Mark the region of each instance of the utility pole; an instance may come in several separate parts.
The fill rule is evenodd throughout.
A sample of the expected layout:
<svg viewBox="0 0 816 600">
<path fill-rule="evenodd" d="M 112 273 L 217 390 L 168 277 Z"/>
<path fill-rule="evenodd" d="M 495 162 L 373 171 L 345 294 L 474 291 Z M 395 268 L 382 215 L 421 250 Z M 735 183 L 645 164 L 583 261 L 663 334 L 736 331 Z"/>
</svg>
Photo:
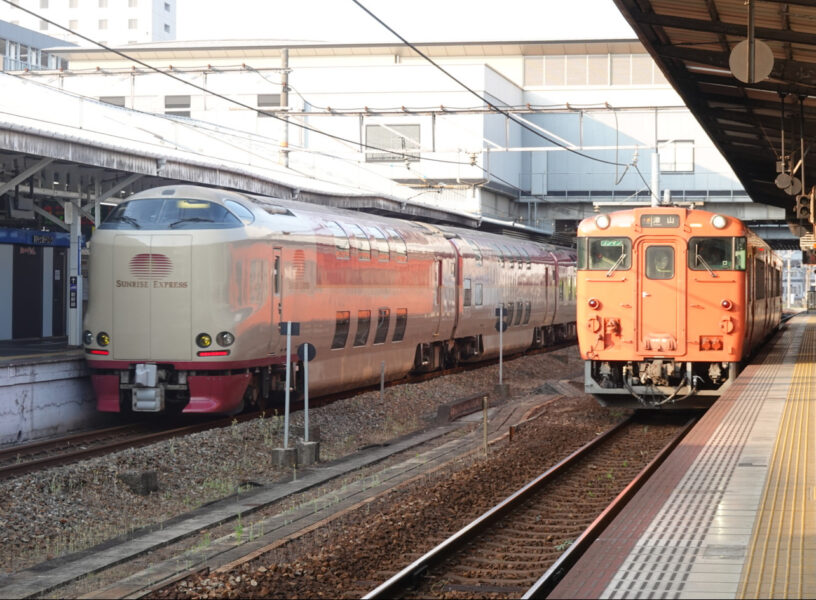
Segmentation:
<svg viewBox="0 0 816 600">
<path fill-rule="evenodd" d="M 281 153 L 280 160 L 282 165 L 288 168 L 289 164 L 289 130 L 288 117 L 287 113 L 289 104 L 288 97 L 289 88 L 288 84 L 289 64 L 289 51 L 287 47 L 281 50 L 281 68 L 282 66 L 280 105 L 283 118 L 283 132 L 281 144 Z"/>
<path fill-rule="evenodd" d="M 660 205 L 660 191 L 659 187 L 660 183 L 659 160 L 659 151 L 656 145 L 652 156 L 651 167 L 652 172 L 651 175 L 651 206 L 655 207 Z"/>
<path fill-rule="evenodd" d="M 787 277 L 785 299 L 783 306 L 789 308 L 791 304 L 791 275 L 790 254 L 788 254 L 786 264 L 786 273 Z"/>
</svg>

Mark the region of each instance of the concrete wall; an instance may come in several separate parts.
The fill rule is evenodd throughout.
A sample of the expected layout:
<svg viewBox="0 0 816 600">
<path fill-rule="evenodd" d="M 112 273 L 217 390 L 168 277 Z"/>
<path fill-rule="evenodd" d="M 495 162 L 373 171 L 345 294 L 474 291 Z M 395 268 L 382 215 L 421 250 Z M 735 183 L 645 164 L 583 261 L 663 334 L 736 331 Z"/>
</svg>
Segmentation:
<svg viewBox="0 0 816 600">
<path fill-rule="evenodd" d="M 110 420 L 109 416 L 96 413 L 94 397 L 83 358 L 78 355 L 73 359 L 64 359 L 47 362 L 30 360 L 17 361 L 0 365 L 0 445 L 29 441 L 87 427 Z"/>
</svg>

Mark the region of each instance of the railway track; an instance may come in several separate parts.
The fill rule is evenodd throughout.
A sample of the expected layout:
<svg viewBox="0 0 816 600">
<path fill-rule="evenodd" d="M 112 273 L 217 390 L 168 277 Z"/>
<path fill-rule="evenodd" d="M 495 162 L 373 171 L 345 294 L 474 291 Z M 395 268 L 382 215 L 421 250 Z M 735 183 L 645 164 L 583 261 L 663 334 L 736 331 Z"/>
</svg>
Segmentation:
<svg viewBox="0 0 816 600">
<path fill-rule="evenodd" d="M 178 436 L 231 425 L 236 419 L 240 422 L 256 417 L 258 413 L 252 412 L 236 417 L 214 418 L 181 425 L 176 422 L 167 423 L 151 422 L 133 423 L 85 432 L 77 433 L 48 440 L 19 445 L 0 450 L 0 480 L 32 472 L 54 466 L 62 465 L 128 448 L 135 447 Z"/>
<path fill-rule="evenodd" d="M 553 522 L 563 522 L 593 512 L 582 510 L 581 503 L 597 504 L 597 498 L 574 491 L 589 489 L 588 483 L 620 466 L 621 449 L 632 442 L 626 440 L 636 427 L 649 427 L 636 415 L 596 438 L 505 499 L 367 594 L 363 598 L 417 597 L 422 598 L 445 597 L 545 597 L 585 549 L 677 444 L 697 419 L 687 419 L 676 425 L 674 438 L 635 477 L 598 516 L 578 525 L 585 532 L 576 538 L 552 545 Z"/>
<path fill-rule="evenodd" d="M 0 450 L 0 480 L 55 466 L 66 464 L 132 447 L 136 447 L 179 436 L 231 425 L 234 421 L 243 422 L 259 416 L 260 411 L 251 411 L 235 417 L 212 418 L 204 420 L 197 419 L 195 423 L 183 423 L 183 419 L 176 418 L 169 422 L 152 421 L 125 424 L 118 426 L 71 434 L 52 439 L 13 446 Z M 461 365 L 445 370 L 419 374 L 387 383 L 387 387 L 425 381 L 433 378 L 490 366 L 497 363 L 498 359 L 483 362 Z M 377 390 L 378 386 L 368 387 L 315 398 L 312 403 L 314 408 L 366 391 Z M 527 354 L 551 352 L 573 345 L 574 341 L 509 356 L 504 360 L 511 360 Z M 293 402 L 293 410 L 302 409 L 302 401 L 298 399 Z"/>
</svg>

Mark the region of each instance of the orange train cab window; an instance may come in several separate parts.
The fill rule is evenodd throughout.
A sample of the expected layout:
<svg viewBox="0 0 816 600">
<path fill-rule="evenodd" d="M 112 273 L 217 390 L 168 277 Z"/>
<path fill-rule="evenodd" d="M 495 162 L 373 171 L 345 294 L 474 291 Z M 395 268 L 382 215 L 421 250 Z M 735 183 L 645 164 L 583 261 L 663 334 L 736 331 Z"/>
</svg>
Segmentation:
<svg viewBox="0 0 816 600">
<path fill-rule="evenodd" d="M 674 277 L 675 268 L 674 265 L 674 248 L 670 246 L 649 246 L 646 250 L 646 276 L 650 279 L 670 279 Z"/>
</svg>

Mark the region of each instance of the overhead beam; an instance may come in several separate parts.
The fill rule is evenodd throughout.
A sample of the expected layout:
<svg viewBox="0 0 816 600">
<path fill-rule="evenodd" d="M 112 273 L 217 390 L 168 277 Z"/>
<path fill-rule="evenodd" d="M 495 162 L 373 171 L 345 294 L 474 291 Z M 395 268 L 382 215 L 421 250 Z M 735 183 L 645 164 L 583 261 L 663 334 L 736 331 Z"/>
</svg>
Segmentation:
<svg viewBox="0 0 816 600">
<path fill-rule="evenodd" d="M 730 72 L 729 59 L 729 53 L 709 51 L 668 45 L 653 46 L 656 54 L 662 58 L 678 60 L 696 63 L 700 65 L 714 67 Z M 770 78 L 785 81 L 791 81 L 795 85 L 811 87 L 816 87 L 816 64 L 798 61 L 776 60 Z"/>
<path fill-rule="evenodd" d="M 37 173 L 54 160 L 51 158 L 43 158 L 17 175 L 7 182 L 0 184 L 0 196 L 20 184 L 33 175 Z"/>
<path fill-rule="evenodd" d="M 637 22 L 654 26 L 665 27 L 745 38 L 748 32 L 747 25 L 728 23 L 721 21 L 707 21 L 689 18 L 641 12 L 636 8 L 632 8 L 632 16 Z M 765 40 L 812 45 L 813 41 L 813 35 L 809 33 L 803 33 L 787 30 L 762 27 L 754 27 L 755 37 Z"/>
</svg>

